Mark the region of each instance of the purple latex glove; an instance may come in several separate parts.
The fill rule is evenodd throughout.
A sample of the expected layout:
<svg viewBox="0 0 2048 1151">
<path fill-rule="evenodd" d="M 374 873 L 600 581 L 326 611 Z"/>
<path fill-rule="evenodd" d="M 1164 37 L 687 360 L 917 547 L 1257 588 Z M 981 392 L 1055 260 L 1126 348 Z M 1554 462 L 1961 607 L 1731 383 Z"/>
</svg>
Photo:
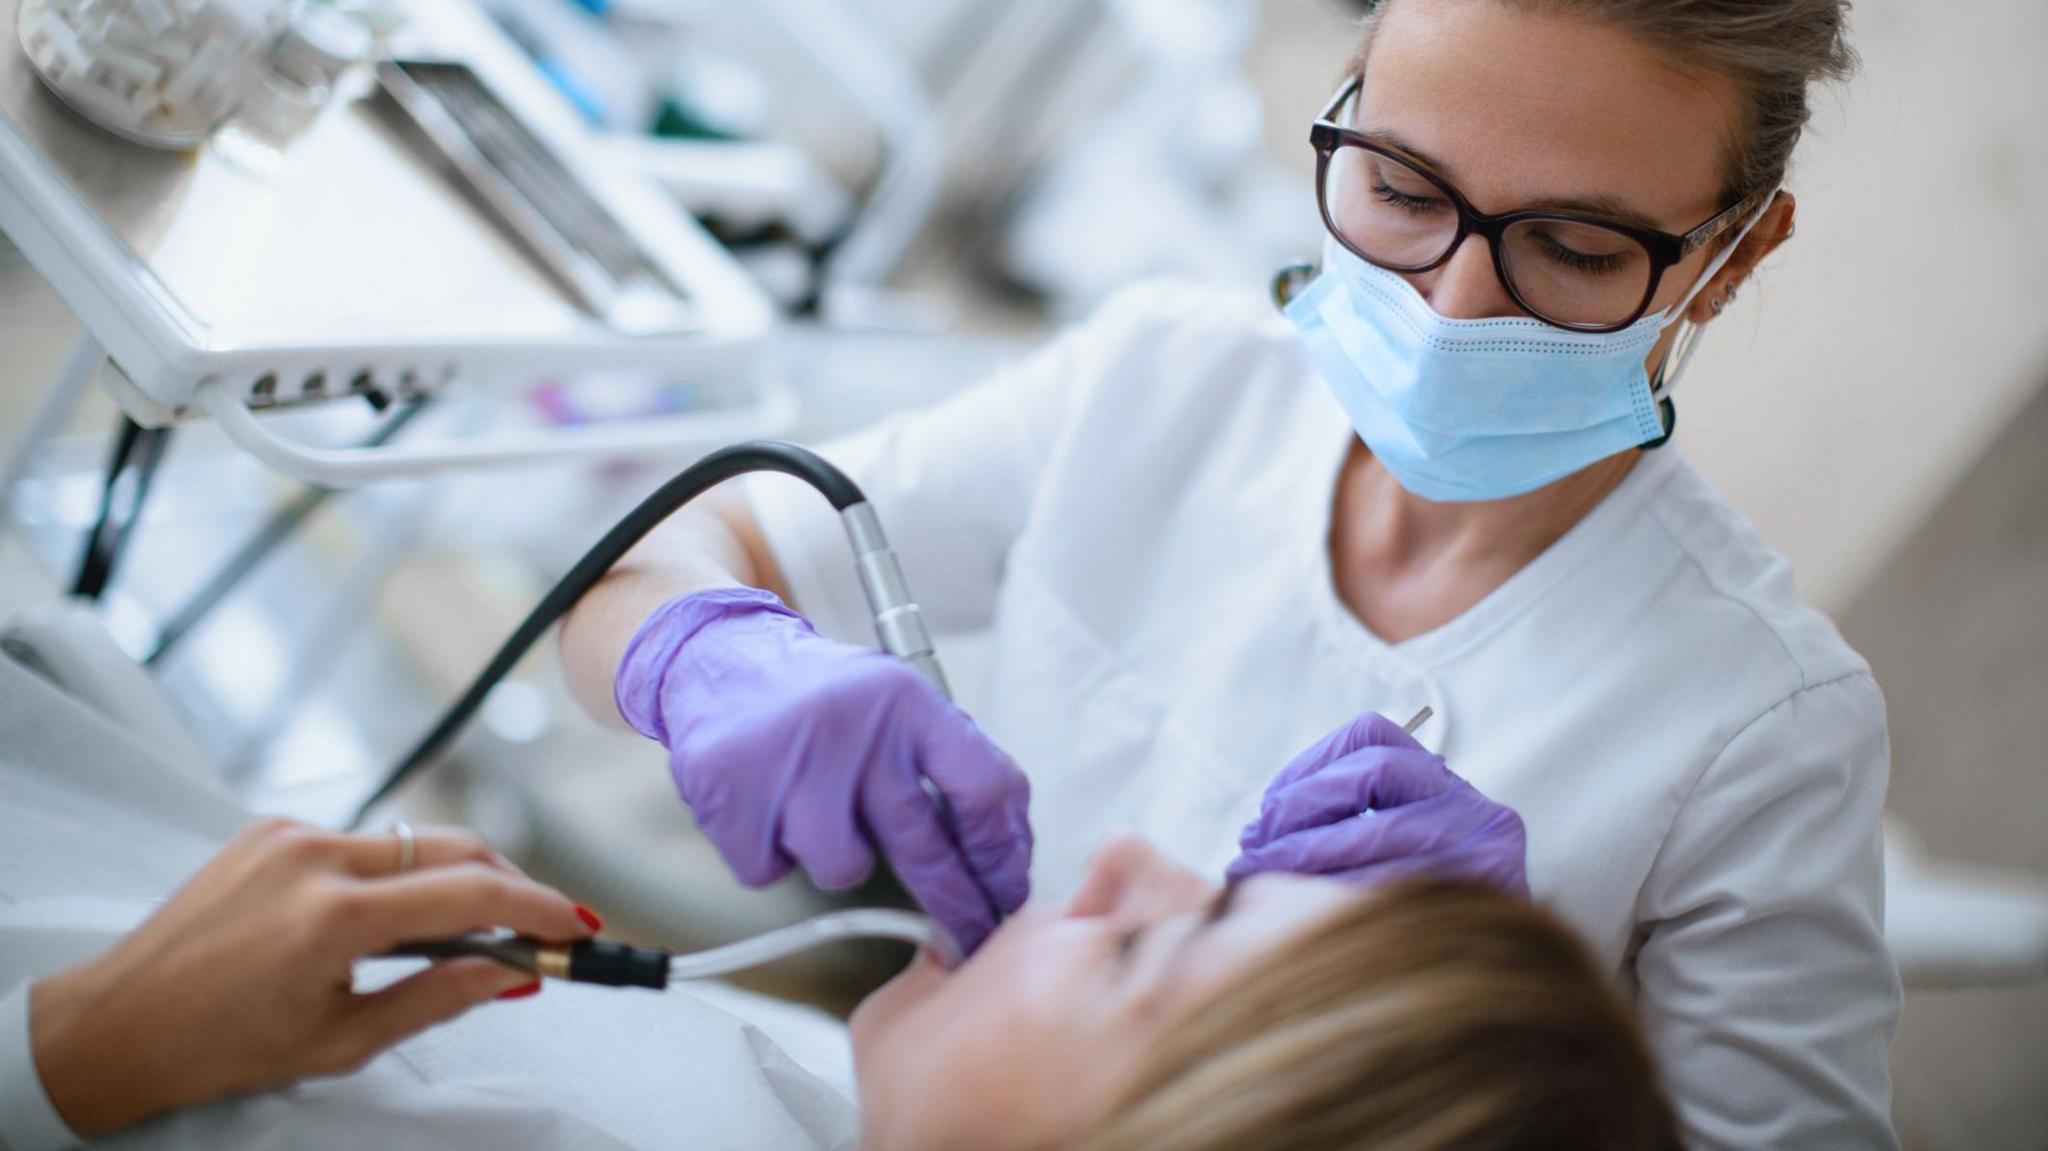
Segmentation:
<svg viewBox="0 0 2048 1151">
<path fill-rule="evenodd" d="M 697 592 L 666 603 L 643 624 L 625 650 L 615 682 L 615 702 L 628 724 L 669 748 L 673 778 L 700 825 L 742 882 L 755 886 L 775 882 L 800 864 L 820 888 L 856 886 L 870 874 L 878 846 L 912 896 L 967 950 L 975 949 L 996 925 L 991 901 L 1006 914 L 1025 903 L 1033 838 L 1027 816 L 1029 789 L 1023 773 L 967 717 L 909 665 L 889 655 L 828 640 L 770 592 L 737 588 Z M 919 783 L 929 778 L 951 803 L 956 827 L 946 828 L 937 805 Z"/>
<path fill-rule="evenodd" d="M 1518 814 L 1486 798 L 1388 718 L 1369 713 L 1337 729 L 1289 763 L 1266 790 L 1259 816 L 1240 833 L 1241 853 L 1226 870 L 1232 881 L 1263 872 L 1291 872 L 1373 882 L 1419 873 L 1467 877 L 1527 896 L 1525 829 Z"/>
</svg>

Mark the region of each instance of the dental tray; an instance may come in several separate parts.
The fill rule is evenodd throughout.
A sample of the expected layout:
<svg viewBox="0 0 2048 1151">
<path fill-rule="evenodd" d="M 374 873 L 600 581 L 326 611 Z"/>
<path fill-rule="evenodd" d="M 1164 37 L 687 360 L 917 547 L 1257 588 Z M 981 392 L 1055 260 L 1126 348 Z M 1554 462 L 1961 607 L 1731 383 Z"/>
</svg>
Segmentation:
<svg viewBox="0 0 2048 1151">
<path fill-rule="evenodd" d="M 678 331 L 693 322 L 687 291 L 668 276 L 567 165 L 504 104 L 466 64 L 442 61 L 398 60 L 380 63 L 377 75 L 383 89 L 455 176 L 561 285 L 580 307 L 622 332 Z"/>
</svg>

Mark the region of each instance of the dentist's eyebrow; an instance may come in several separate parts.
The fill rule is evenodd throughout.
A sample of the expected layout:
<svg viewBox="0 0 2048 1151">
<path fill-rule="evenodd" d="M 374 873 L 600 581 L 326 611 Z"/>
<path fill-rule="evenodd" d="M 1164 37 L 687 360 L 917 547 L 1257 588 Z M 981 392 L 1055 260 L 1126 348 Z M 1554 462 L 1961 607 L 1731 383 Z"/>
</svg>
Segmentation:
<svg viewBox="0 0 2048 1151">
<path fill-rule="evenodd" d="M 1609 193 L 1583 196 L 1552 196 L 1516 206 L 1514 210 L 1574 212 L 1653 231 L 1667 230 L 1663 223 Z M 1442 178 L 1448 178 L 1442 165 L 1396 131 L 1385 128 L 1355 128 L 1363 135 L 1401 154 Z"/>
</svg>

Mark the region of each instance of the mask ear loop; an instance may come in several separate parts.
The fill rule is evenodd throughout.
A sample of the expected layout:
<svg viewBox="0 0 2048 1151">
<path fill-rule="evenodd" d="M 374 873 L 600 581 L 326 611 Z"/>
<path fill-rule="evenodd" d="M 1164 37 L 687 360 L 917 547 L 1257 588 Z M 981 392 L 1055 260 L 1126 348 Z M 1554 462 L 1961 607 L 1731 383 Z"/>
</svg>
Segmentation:
<svg viewBox="0 0 2048 1151">
<path fill-rule="evenodd" d="M 1665 431 L 1663 436 L 1640 446 L 1646 449 L 1654 449 L 1667 443 L 1675 430 L 1676 412 L 1671 396 L 1690 364 L 1706 328 L 1685 318 L 1685 313 L 1694 300 L 1732 259 L 1747 237 L 1761 221 L 1778 197 L 1775 190 L 1759 209 L 1745 222 L 1732 241 L 1712 261 L 1693 287 L 1671 312 L 1679 317 L 1681 330 L 1678 338 L 1666 352 L 1652 387 L 1652 397 L 1659 403 Z"/>
<path fill-rule="evenodd" d="M 1706 330 L 1705 326 L 1682 320 L 1682 330 L 1678 338 L 1667 352 L 1659 371 L 1659 379 L 1652 391 L 1653 398 L 1665 403 L 1670 402 L 1671 395 L 1687 370 Z"/>
</svg>

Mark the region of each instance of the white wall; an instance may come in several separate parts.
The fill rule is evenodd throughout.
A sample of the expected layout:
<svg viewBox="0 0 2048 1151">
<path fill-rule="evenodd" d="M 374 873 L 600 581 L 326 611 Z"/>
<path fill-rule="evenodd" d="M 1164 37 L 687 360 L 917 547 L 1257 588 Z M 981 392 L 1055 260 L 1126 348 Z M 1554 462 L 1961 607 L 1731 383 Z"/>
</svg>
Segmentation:
<svg viewBox="0 0 2048 1151">
<path fill-rule="evenodd" d="M 1859 0 L 1854 18 L 1865 71 L 1820 111 L 1791 184 L 1801 201 L 1797 236 L 1704 345 L 1683 399 L 1682 439 L 1697 462 L 1798 565 L 1803 589 L 1827 607 L 1845 604 L 1988 443 L 2007 417 L 2048 381 L 2048 3 L 2040 0 Z"/>
</svg>

